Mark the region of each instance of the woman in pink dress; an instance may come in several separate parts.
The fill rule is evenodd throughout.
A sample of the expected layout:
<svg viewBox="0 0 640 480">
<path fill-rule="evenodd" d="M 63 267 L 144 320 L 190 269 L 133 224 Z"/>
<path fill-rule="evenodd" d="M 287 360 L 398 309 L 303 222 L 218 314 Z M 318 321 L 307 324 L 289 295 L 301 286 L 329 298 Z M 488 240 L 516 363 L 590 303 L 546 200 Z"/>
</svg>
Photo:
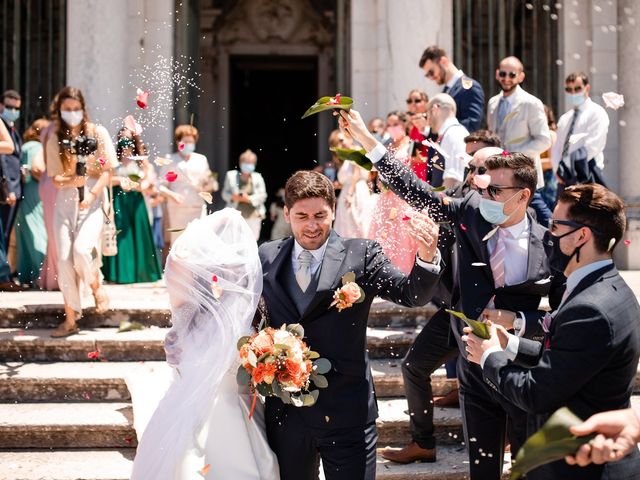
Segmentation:
<svg viewBox="0 0 640 480">
<path fill-rule="evenodd" d="M 374 211 L 368 237 L 379 242 L 384 252 L 395 266 L 406 274 L 410 272 L 414 264 L 418 245 L 410 233 L 411 229 L 408 220 L 412 212 L 412 208 L 389 189 L 383 187 Z M 396 159 L 408 165 L 412 164 L 410 154 L 413 145 L 406 131 L 406 115 L 399 111 L 393 111 L 387 115 L 386 124 L 386 129 L 393 141 L 386 147 L 395 154 Z"/>
<path fill-rule="evenodd" d="M 58 290 L 57 269 L 57 254 L 53 226 L 53 219 L 57 190 L 53 183 L 52 178 L 46 174 L 46 154 L 44 148 L 34 160 L 34 168 L 38 167 L 42 169 L 42 173 L 39 183 L 39 194 L 43 206 L 45 227 L 47 232 L 47 247 L 46 254 L 38 281 L 38 286 L 44 290 Z M 41 142 L 44 146 L 48 138 L 54 127 L 54 122 L 51 122 L 48 127 L 41 132 Z"/>
</svg>

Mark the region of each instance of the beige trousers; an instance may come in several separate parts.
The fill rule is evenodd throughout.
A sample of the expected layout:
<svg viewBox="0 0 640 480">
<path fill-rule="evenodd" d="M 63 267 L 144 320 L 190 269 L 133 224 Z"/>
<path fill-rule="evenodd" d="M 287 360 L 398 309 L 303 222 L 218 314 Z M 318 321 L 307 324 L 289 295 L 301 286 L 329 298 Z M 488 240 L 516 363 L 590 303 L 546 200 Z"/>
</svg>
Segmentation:
<svg viewBox="0 0 640 480">
<path fill-rule="evenodd" d="M 88 210 L 82 210 L 78 209 L 79 197 L 77 188 L 58 189 L 56 197 L 56 203 L 54 213 L 54 233 L 58 256 L 58 283 L 64 299 L 65 303 L 78 313 L 82 313 L 81 299 L 83 290 L 98 279 L 102 281 L 102 275 L 100 270 L 102 257 L 101 251 L 102 233 L 104 216 L 101 208 L 105 200 L 104 194 L 94 201 Z M 88 178 L 85 187 L 85 196 L 98 180 L 94 178 Z"/>
</svg>

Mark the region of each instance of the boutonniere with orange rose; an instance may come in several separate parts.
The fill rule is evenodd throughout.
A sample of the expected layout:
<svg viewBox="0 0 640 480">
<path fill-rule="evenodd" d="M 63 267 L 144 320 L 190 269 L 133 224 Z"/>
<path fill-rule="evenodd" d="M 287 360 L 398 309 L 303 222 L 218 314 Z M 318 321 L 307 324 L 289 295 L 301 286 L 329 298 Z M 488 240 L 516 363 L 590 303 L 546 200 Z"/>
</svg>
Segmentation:
<svg viewBox="0 0 640 480">
<path fill-rule="evenodd" d="M 339 312 L 356 304 L 364 302 L 365 294 L 363 290 L 355 281 L 355 272 L 350 272 L 342 276 L 342 287 L 335 290 L 330 308 L 336 306 Z"/>
<path fill-rule="evenodd" d="M 285 403 L 298 407 L 314 405 L 319 396 L 319 389 L 311 390 L 311 382 L 318 388 L 326 388 L 328 384 L 325 374 L 331 369 L 331 363 L 309 348 L 303 340 L 304 330 L 300 324 L 284 325 L 278 329 L 268 327 L 250 336 L 245 336 L 239 339 L 237 345 L 242 363 L 238 369 L 237 378 L 238 385 L 249 385 L 254 395 L 250 413 L 250 418 L 255 407 L 257 395 L 278 397 Z"/>
</svg>

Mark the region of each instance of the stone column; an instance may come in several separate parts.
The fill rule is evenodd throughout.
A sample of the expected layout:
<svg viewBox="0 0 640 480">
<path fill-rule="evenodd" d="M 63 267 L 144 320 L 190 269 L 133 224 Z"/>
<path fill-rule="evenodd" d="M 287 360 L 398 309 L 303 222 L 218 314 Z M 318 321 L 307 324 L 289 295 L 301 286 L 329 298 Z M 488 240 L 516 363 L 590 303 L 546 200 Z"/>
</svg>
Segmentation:
<svg viewBox="0 0 640 480">
<path fill-rule="evenodd" d="M 615 254 L 617 264 L 620 268 L 629 269 L 640 269 L 640 167 L 638 149 L 638 133 L 640 129 L 640 91 L 638 87 L 638 79 L 640 75 L 640 25 L 640 7 L 635 0 L 618 0 L 618 23 L 621 27 L 619 33 L 618 52 L 618 64 L 620 68 L 618 73 L 619 91 L 624 94 L 626 106 L 619 110 L 621 125 L 619 132 L 619 157 L 620 187 L 618 192 L 628 205 L 627 211 L 628 227 L 625 239 L 630 240 L 630 244 L 617 247 Z"/>
<path fill-rule="evenodd" d="M 426 47 L 433 44 L 439 44 L 453 56 L 452 0 L 351 0 L 351 23 L 351 77 L 352 94 L 365 120 L 378 116 L 384 116 L 391 110 L 406 108 L 405 101 L 407 93 L 414 88 L 422 88 L 431 96 L 440 90 L 433 82 L 427 81 L 418 65 L 421 54 Z"/>
</svg>

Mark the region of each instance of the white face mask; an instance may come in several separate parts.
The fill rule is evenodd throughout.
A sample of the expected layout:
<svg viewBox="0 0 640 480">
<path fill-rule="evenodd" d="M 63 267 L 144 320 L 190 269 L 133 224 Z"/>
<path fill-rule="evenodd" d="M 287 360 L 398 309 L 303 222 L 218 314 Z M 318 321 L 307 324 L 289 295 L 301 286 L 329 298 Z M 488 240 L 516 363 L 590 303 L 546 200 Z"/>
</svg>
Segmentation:
<svg viewBox="0 0 640 480">
<path fill-rule="evenodd" d="M 71 127 L 75 127 L 81 124 L 84 117 L 84 113 L 83 110 L 78 110 L 74 111 L 61 111 L 61 117 L 64 122 Z"/>
</svg>

